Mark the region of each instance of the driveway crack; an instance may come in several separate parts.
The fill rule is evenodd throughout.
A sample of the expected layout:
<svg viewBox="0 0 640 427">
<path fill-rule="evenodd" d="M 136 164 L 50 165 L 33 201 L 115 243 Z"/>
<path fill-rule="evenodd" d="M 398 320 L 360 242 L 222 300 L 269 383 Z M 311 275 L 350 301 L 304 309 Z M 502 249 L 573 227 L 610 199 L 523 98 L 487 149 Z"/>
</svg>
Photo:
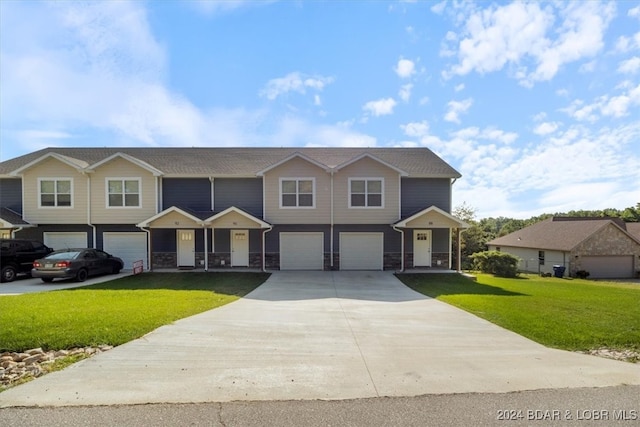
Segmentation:
<svg viewBox="0 0 640 427">
<path fill-rule="evenodd" d="M 350 331 L 366 370 L 377 397 L 380 397 L 380 395 L 368 365 L 365 357 L 360 346 L 359 342 L 344 308 L 341 302 L 341 298 L 338 296 L 338 292 L 336 283 L 335 278 L 335 273 L 332 271 L 331 275 L 336 298 Z"/>
</svg>

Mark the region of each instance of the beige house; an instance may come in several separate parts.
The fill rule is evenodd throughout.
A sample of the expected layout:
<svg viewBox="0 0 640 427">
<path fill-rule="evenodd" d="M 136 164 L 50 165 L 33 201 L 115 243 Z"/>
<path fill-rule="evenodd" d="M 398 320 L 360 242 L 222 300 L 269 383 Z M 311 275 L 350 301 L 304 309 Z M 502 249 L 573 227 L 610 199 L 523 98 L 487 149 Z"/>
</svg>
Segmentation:
<svg viewBox="0 0 640 427">
<path fill-rule="evenodd" d="M 589 278 L 628 278 L 637 277 L 640 273 L 640 223 L 626 223 L 619 219 L 607 218 L 589 218 L 553 217 L 507 235 L 488 242 L 489 250 L 496 250 L 512 254 L 520 259 L 519 268 L 522 272 L 545 273 L 553 273 L 555 265 L 565 267 L 567 274 L 573 276 L 580 270 L 589 272 Z"/>
</svg>

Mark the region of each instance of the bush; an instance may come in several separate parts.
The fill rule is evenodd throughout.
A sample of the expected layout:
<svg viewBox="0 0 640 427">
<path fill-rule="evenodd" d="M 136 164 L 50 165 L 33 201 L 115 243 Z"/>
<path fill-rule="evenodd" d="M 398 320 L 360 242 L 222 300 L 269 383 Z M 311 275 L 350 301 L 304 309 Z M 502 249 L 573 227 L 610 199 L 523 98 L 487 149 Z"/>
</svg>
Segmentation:
<svg viewBox="0 0 640 427">
<path fill-rule="evenodd" d="M 482 272 L 496 275 L 502 277 L 516 277 L 518 273 L 517 267 L 519 262 L 519 258 L 507 253 L 496 251 L 486 251 L 482 252 L 479 252 L 472 255 L 474 269 Z"/>
<path fill-rule="evenodd" d="M 588 271 L 582 270 L 578 270 L 575 274 L 577 278 L 582 279 L 586 279 L 588 278 L 590 274 Z"/>
</svg>

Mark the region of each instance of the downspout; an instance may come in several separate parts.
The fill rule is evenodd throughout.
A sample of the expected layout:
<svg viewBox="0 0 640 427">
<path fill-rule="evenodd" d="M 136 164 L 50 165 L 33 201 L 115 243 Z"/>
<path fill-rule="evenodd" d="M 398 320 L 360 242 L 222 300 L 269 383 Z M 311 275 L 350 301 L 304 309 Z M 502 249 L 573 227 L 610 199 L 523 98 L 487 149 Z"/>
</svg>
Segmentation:
<svg viewBox="0 0 640 427">
<path fill-rule="evenodd" d="M 151 259 L 151 237 L 150 230 L 145 228 L 144 226 L 139 226 L 139 228 L 147 234 L 147 268 L 150 272 L 152 270 Z"/>
<path fill-rule="evenodd" d="M 18 227 L 14 229 L 11 229 L 11 238 L 14 239 L 16 238 L 15 235 L 17 233 L 24 229 L 22 228 L 24 227 Z"/>
<path fill-rule="evenodd" d="M 334 170 L 330 170 L 330 200 L 331 198 L 330 205 L 330 269 L 333 270 L 334 268 Z"/>
<path fill-rule="evenodd" d="M 214 202 L 215 197 L 214 182 L 214 177 L 212 176 L 209 177 L 210 185 L 210 193 L 211 201 L 210 206 L 212 213 L 215 209 L 215 200 Z"/>
<path fill-rule="evenodd" d="M 400 272 L 404 272 L 405 271 L 404 262 L 404 231 L 400 229 L 397 228 L 395 224 L 391 225 L 393 229 L 401 234 L 401 267 Z"/>
<path fill-rule="evenodd" d="M 204 233 L 204 271 L 207 272 L 208 270 L 208 228 L 204 222 L 203 221 L 202 225 Z"/>
<path fill-rule="evenodd" d="M 262 236 L 262 272 L 266 272 L 266 259 L 265 255 L 266 251 L 266 233 L 270 232 L 273 228 L 273 226 L 269 226 L 266 230 L 263 231 Z"/>
<path fill-rule="evenodd" d="M 93 244 L 92 247 L 95 248 L 97 247 L 97 227 L 91 223 L 91 203 L 92 205 L 91 196 L 91 181 L 90 176 L 83 171 L 82 173 L 87 175 L 87 223 L 92 229 L 92 240 Z"/>
</svg>

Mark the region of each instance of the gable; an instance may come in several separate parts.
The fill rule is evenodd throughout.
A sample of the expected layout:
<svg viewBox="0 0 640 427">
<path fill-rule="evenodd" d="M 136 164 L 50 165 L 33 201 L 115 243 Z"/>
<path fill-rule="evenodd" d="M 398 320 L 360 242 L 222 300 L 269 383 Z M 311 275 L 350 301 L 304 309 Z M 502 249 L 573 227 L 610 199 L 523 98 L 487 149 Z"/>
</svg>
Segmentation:
<svg viewBox="0 0 640 427">
<path fill-rule="evenodd" d="M 640 242 L 637 241 L 617 226 L 611 223 L 597 231 L 575 247 L 573 251 L 591 254 L 613 255 L 640 254 Z"/>
</svg>

